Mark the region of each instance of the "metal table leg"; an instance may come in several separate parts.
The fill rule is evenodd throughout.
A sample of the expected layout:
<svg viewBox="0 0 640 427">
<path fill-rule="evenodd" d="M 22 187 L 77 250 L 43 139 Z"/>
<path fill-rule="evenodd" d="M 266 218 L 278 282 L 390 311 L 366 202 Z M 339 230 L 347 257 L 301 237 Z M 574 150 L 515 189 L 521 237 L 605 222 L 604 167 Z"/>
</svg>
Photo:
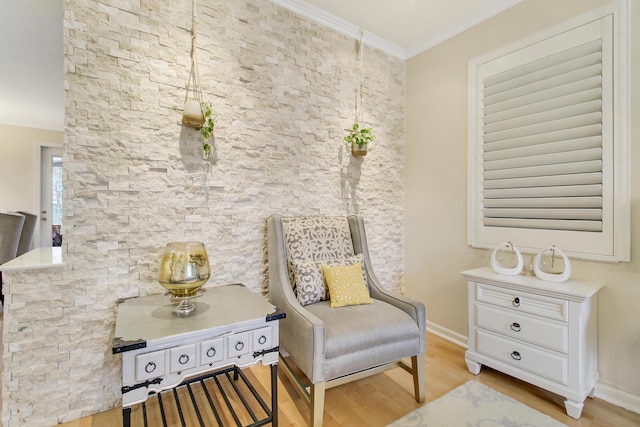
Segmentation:
<svg viewBox="0 0 640 427">
<path fill-rule="evenodd" d="M 277 384 L 277 374 L 278 362 L 271 364 L 271 394 L 272 400 L 271 404 L 272 414 L 272 427 L 278 427 L 278 407 Z"/>
<path fill-rule="evenodd" d="M 130 427 L 131 419 L 131 407 L 124 407 L 122 411 L 123 417 L 123 427 Z"/>
</svg>

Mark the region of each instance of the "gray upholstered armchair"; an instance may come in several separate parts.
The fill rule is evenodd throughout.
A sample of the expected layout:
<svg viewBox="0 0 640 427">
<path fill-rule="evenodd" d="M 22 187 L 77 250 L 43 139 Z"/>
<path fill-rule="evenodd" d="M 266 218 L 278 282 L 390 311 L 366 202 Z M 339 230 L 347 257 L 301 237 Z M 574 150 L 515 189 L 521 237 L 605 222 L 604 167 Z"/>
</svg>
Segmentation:
<svg viewBox="0 0 640 427">
<path fill-rule="evenodd" d="M 267 221 L 269 273 L 269 300 L 287 315 L 280 323 L 281 365 L 311 404 L 310 426 L 317 427 L 322 425 L 325 389 L 395 367 L 400 366 L 413 375 L 415 398 L 418 402 L 424 402 L 424 354 L 426 346 L 425 321 L 425 309 L 422 303 L 385 291 L 374 275 L 369 256 L 363 220 L 359 216 L 339 217 L 288 217 L 272 216 Z M 322 266 L 351 265 L 361 262 L 363 278 L 372 303 L 332 308 L 322 276 Z M 292 360 L 307 378 L 300 378 L 292 367 Z M 404 360 L 410 358 L 411 364 Z"/>
</svg>

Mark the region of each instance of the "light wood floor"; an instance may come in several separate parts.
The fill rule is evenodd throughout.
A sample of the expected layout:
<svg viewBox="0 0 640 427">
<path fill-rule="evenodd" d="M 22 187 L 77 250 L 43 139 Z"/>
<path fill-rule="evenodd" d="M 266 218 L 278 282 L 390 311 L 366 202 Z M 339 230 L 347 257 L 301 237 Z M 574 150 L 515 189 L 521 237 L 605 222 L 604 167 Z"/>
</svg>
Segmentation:
<svg viewBox="0 0 640 427">
<path fill-rule="evenodd" d="M 587 399 L 581 419 L 575 420 L 567 416 L 564 409 L 563 398 L 497 372 L 483 367 L 479 376 L 468 373 L 464 359 L 464 349 L 432 334 L 427 335 L 427 354 L 425 359 L 426 385 L 426 402 L 432 401 L 469 380 L 476 380 L 555 418 L 571 427 L 640 427 L 640 415 L 625 410 L 598 399 Z M 345 426 L 383 426 L 401 417 L 420 406 L 413 398 L 412 376 L 398 368 L 371 377 L 328 390 L 326 394 L 324 420 L 324 427 Z M 309 407 L 280 368 L 278 385 L 279 399 L 279 425 L 285 427 L 295 427 L 308 425 Z M 63 427 L 121 427 L 121 408 L 113 410 L 64 424 Z M 268 396 L 270 388 L 270 371 L 268 367 L 254 366 L 243 371 L 262 396 Z M 181 425 L 176 421 L 173 425 Z"/>
</svg>

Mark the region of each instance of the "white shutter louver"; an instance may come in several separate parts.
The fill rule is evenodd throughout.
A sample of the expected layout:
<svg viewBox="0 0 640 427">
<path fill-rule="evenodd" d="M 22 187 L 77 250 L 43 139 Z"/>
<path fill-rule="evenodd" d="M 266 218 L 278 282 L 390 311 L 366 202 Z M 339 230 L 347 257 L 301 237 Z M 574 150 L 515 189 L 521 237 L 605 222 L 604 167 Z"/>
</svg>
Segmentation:
<svg viewBox="0 0 640 427">
<path fill-rule="evenodd" d="M 602 228 L 602 40 L 596 40 L 483 79 L 483 177 L 484 225 L 498 227 L 555 229 L 600 232 Z"/>
<path fill-rule="evenodd" d="M 557 245 L 571 257 L 605 261 L 628 261 L 630 257 L 630 194 L 628 84 L 630 77 L 628 62 L 628 2 L 619 0 L 470 61 L 469 66 L 469 109 L 468 242 L 473 247 L 492 248 L 511 240 L 524 252 L 536 253 L 542 248 Z"/>
</svg>

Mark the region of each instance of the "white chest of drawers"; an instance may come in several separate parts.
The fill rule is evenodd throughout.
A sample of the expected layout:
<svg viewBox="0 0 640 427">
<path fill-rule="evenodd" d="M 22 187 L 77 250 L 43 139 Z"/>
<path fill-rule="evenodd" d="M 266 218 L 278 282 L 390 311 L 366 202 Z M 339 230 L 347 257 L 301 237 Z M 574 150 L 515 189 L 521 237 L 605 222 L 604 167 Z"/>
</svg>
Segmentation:
<svg viewBox="0 0 640 427">
<path fill-rule="evenodd" d="M 132 406 L 146 401 L 150 394 L 172 389 L 193 378 L 228 367 L 246 367 L 260 362 L 264 365 L 271 365 L 272 397 L 271 424 L 277 426 L 277 372 L 279 333 L 279 320 L 285 315 L 264 299 L 241 285 L 227 285 L 207 289 L 206 293 L 195 301 L 196 311 L 187 316 L 177 316 L 174 311 L 175 306 L 161 295 L 153 295 L 125 300 L 118 305 L 113 354 L 122 354 L 122 385 L 123 426 L 128 426 Z"/>
<path fill-rule="evenodd" d="M 593 397 L 593 391 L 598 380 L 597 359 L 597 294 L 603 285 L 581 281 L 572 280 L 562 283 L 546 282 L 531 276 L 509 276 L 496 274 L 488 267 L 461 272 L 468 282 L 469 333 L 467 350 L 465 357 L 469 371 L 476 375 L 481 371 L 481 365 L 485 365 L 565 397 L 565 407 L 568 415 L 576 419 L 580 417 L 586 396 Z"/>
</svg>

